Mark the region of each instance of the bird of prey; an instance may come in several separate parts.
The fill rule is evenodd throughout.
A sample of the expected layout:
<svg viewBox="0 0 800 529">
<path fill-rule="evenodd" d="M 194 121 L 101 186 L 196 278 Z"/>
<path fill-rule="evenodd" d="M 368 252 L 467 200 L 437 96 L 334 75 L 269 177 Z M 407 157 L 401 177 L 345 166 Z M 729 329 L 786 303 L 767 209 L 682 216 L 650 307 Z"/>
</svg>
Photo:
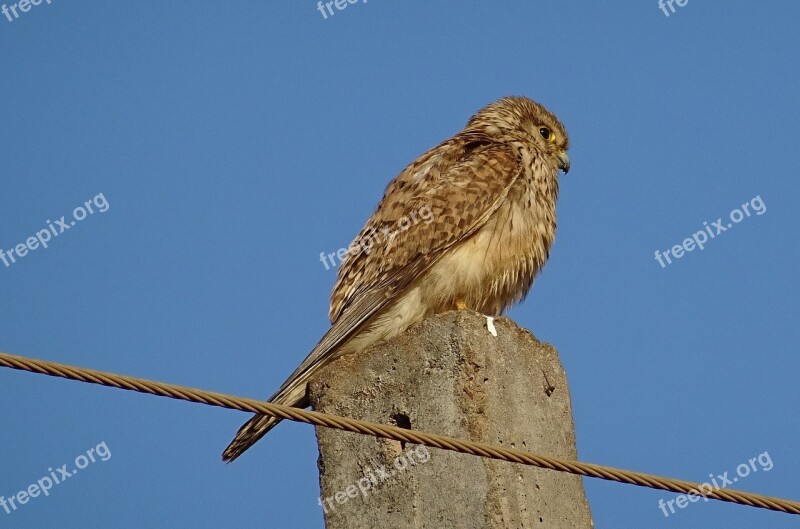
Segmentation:
<svg viewBox="0 0 800 529">
<path fill-rule="evenodd" d="M 505 309 L 526 296 L 536 275 L 545 264 L 555 235 L 559 169 L 569 172 L 568 137 L 563 124 L 543 106 L 525 97 L 505 97 L 478 111 L 460 132 L 417 158 L 387 186 L 383 198 L 353 243 L 378 232 L 391 230 L 392 236 L 362 252 L 349 252 L 342 262 L 331 297 L 330 316 L 332 326 L 297 369 L 270 398 L 270 402 L 307 408 L 307 385 L 321 367 L 342 355 L 355 354 L 378 342 L 393 337 L 428 316 L 454 309 L 469 309 L 488 315 L 500 315 Z M 269 431 L 281 420 L 258 414 L 244 425 L 222 455 L 224 460 L 233 461 Z M 427 206 L 433 221 L 414 223 L 398 231 L 398 222 Z"/>
</svg>

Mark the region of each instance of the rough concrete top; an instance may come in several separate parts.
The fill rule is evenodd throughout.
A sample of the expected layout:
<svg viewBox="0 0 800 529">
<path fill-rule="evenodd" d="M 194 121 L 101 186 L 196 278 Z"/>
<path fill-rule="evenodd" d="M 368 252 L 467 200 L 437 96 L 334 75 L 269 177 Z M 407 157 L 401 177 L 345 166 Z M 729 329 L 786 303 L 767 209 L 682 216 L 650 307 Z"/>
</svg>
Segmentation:
<svg viewBox="0 0 800 529">
<path fill-rule="evenodd" d="M 337 360 L 323 370 L 309 388 L 313 407 L 320 411 L 567 458 L 576 459 L 574 429 L 567 381 L 556 350 L 504 317 L 489 323 L 486 317 L 466 310 L 435 315 L 399 336 L 360 353 Z M 394 442 L 319 427 L 321 497 L 328 529 L 366 527 L 453 528 L 589 528 L 593 525 L 580 478 L 567 474 Z"/>
</svg>

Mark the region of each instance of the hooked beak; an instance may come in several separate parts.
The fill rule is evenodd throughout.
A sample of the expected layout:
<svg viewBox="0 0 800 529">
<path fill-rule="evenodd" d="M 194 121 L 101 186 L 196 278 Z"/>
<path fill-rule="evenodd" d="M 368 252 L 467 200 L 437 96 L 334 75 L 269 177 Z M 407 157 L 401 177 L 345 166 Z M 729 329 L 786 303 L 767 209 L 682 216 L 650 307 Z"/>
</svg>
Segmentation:
<svg viewBox="0 0 800 529">
<path fill-rule="evenodd" d="M 570 160 L 565 150 L 561 150 L 558 154 L 558 159 L 559 157 L 560 162 L 558 167 L 563 170 L 566 175 L 570 169 Z"/>
</svg>

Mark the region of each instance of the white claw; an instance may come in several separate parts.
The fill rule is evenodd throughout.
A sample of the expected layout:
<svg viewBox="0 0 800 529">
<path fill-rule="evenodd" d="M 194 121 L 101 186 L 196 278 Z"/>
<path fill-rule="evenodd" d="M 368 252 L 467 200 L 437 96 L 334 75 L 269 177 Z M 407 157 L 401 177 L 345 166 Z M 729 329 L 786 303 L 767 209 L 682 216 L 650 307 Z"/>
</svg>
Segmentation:
<svg viewBox="0 0 800 529">
<path fill-rule="evenodd" d="M 490 316 L 485 316 L 487 321 L 487 328 L 490 333 L 492 336 L 497 337 L 498 335 L 496 329 L 494 325 L 494 318 Z"/>
</svg>

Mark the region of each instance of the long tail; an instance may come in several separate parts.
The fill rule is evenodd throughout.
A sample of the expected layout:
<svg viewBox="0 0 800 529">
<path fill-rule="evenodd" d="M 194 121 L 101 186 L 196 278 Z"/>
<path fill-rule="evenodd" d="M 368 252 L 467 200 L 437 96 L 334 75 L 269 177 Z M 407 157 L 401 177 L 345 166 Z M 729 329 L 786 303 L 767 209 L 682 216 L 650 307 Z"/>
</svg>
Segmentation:
<svg viewBox="0 0 800 529">
<path fill-rule="evenodd" d="M 223 461 L 231 462 L 258 441 L 283 419 L 261 415 L 256 415 L 242 426 L 223 453 Z M 277 393 L 268 402 L 303 408 L 308 406 L 306 395 L 306 377 L 294 379 L 285 391 Z"/>
<path fill-rule="evenodd" d="M 308 407 L 308 402 L 306 394 L 308 380 L 321 368 L 340 355 L 348 354 L 350 339 L 368 326 L 368 320 L 388 303 L 389 298 L 379 289 L 366 295 L 362 296 L 355 305 L 342 314 L 300 365 L 269 400 L 271 402 L 296 407 Z M 282 419 L 256 415 L 241 428 L 223 453 L 223 460 L 229 462 L 234 460 L 278 424 Z"/>
<path fill-rule="evenodd" d="M 338 356 L 342 348 L 343 340 L 330 340 L 330 330 L 300 365 L 268 401 L 272 403 L 304 408 L 309 405 L 307 397 L 307 383 L 315 375 L 317 371 Z M 264 436 L 283 419 L 260 415 L 256 415 L 241 427 L 232 441 L 223 453 L 223 460 L 229 462 L 235 459 Z"/>
</svg>

